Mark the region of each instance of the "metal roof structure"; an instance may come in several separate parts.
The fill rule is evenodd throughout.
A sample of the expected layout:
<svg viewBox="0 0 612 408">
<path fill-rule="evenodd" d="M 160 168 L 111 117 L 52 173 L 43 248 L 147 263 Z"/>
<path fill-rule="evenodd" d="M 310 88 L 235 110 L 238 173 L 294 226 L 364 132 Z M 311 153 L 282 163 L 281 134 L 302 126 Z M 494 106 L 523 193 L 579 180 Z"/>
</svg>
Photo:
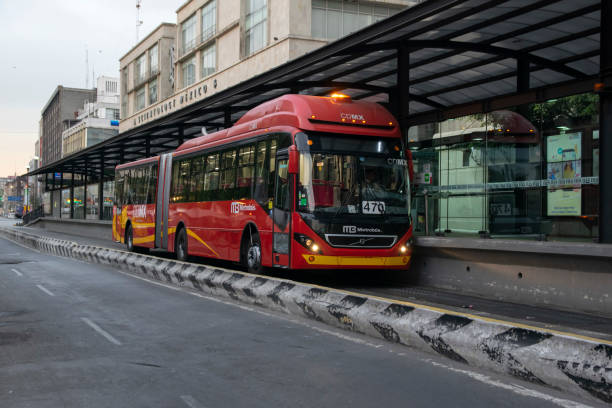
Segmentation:
<svg viewBox="0 0 612 408">
<path fill-rule="evenodd" d="M 427 0 L 419 4 L 298 58 L 151 122 L 120 134 L 113 138 L 38 169 L 30 174 L 74 172 L 98 179 L 104 168 L 108 174 L 115 165 L 172 150 L 188 139 L 201 135 L 202 126 L 219 129 L 230 126 L 252 107 L 286 93 L 324 95 L 341 90 L 353 98 L 380 102 L 389 107 L 404 127 L 508 107 L 591 90 L 600 77 L 600 71 L 602 0 Z"/>
</svg>

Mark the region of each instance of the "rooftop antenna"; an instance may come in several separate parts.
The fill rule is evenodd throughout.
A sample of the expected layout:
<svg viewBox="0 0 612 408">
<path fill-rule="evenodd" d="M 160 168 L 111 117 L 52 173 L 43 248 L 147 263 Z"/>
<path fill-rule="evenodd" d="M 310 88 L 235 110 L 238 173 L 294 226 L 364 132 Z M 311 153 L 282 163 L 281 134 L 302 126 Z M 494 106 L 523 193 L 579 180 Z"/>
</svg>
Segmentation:
<svg viewBox="0 0 612 408">
<path fill-rule="evenodd" d="M 141 4 L 142 0 L 136 0 L 137 17 L 136 24 L 136 43 L 138 43 L 139 39 L 139 29 L 143 24 L 143 20 L 142 22 L 140 14 L 141 10 Z"/>
<path fill-rule="evenodd" d="M 85 78 L 86 80 L 85 85 L 85 89 L 88 89 L 89 87 L 89 75 L 88 56 L 88 49 L 86 44 L 85 53 L 85 60 L 86 70 L 85 68 L 86 73 Z"/>
</svg>

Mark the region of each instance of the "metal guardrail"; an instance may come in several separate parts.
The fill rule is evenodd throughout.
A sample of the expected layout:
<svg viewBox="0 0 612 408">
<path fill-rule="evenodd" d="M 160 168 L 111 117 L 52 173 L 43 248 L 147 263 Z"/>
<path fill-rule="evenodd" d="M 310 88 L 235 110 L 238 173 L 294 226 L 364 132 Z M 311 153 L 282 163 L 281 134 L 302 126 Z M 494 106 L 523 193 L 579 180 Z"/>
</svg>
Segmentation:
<svg viewBox="0 0 612 408">
<path fill-rule="evenodd" d="M 27 213 L 23 215 L 22 220 L 22 225 L 26 225 L 34 221 L 35 220 L 44 216 L 44 210 L 43 206 L 40 206 Z"/>
</svg>

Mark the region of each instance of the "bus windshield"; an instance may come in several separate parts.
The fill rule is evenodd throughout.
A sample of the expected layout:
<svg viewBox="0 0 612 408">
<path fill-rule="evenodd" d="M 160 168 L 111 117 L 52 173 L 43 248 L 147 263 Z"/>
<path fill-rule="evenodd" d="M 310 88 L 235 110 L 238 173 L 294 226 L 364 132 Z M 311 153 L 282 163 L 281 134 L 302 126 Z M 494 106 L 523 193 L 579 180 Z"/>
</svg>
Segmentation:
<svg viewBox="0 0 612 408">
<path fill-rule="evenodd" d="M 301 151 L 299 182 L 297 192 L 297 211 L 319 214 L 357 214 L 407 216 L 409 211 L 409 181 L 406 160 L 396 151 L 392 154 L 388 152 L 367 151 L 342 153 L 336 152 Z"/>
</svg>

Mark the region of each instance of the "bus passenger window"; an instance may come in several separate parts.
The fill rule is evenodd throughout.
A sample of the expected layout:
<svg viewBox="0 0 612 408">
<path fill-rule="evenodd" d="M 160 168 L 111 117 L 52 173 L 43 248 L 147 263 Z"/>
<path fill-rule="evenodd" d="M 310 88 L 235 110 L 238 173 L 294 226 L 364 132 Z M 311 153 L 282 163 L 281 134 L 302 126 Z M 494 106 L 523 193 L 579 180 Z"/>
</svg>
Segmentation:
<svg viewBox="0 0 612 408">
<path fill-rule="evenodd" d="M 236 150 L 231 150 L 222 153 L 221 158 L 221 168 L 222 168 L 220 184 L 220 196 L 219 194 L 221 200 L 227 200 L 235 198 L 234 195 L 234 191 L 236 175 Z"/>
<path fill-rule="evenodd" d="M 203 185 L 204 194 L 203 195 L 203 200 L 208 200 L 213 201 L 217 198 L 215 193 L 218 189 L 219 181 L 219 154 L 210 154 L 206 159 L 206 164 L 204 180 Z"/>
<path fill-rule="evenodd" d="M 242 199 L 251 198 L 251 186 L 254 172 L 255 150 L 255 146 L 253 145 L 240 148 L 238 155 L 238 173 L 236 187 L 237 187 L 236 196 Z"/>
<path fill-rule="evenodd" d="M 175 160 L 172 164 L 172 179 L 171 183 L 170 200 L 171 203 L 177 202 L 177 192 L 179 176 L 179 162 Z"/>
<path fill-rule="evenodd" d="M 268 142 L 264 141 L 260 141 L 257 145 L 256 154 L 255 179 L 254 198 L 261 206 L 267 209 L 268 193 L 268 173 L 266 165 L 268 160 L 267 153 L 267 146 Z"/>
<path fill-rule="evenodd" d="M 289 178 L 288 169 L 288 159 L 283 159 L 279 160 L 278 167 L 278 172 L 276 186 L 275 207 L 279 209 L 287 211 L 290 210 Z"/>
<path fill-rule="evenodd" d="M 201 188 L 203 176 L 204 164 L 204 157 L 200 156 L 201 157 L 195 157 L 192 161 L 191 167 L 190 184 L 190 189 L 189 201 L 194 202 L 201 201 Z"/>
<path fill-rule="evenodd" d="M 277 143 L 275 139 L 270 140 L 269 159 L 269 164 L 268 195 L 268 200 L 272 200 L 274 196 L 274 186 L 276 163 L 276 159 Z"/>
<path fill-rule="evenodd" d="M 147 204 L 154 204 L 156 201 L 156 195 L 155 197 L 156 192 L 158 173 L 158 166 L 159 165 L 155 164 L 150 168 L 149 189 L 149 194 L 147 200 Z"/>
</svg>

